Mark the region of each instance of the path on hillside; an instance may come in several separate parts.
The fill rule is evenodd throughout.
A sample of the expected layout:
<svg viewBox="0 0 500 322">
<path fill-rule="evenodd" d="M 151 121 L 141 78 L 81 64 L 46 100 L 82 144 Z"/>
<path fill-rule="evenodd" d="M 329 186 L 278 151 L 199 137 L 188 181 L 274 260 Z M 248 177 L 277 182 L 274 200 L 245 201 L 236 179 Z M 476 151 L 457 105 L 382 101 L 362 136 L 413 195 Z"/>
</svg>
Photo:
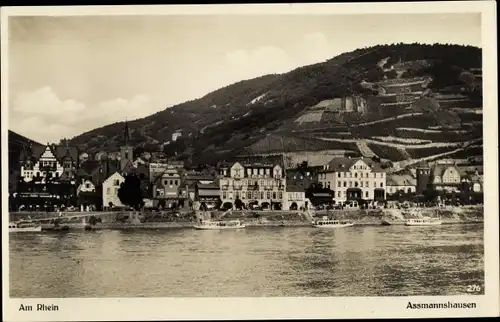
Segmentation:
<svg viewBox="0 0 500 322">
<path fill-rule="evenodd" d="M 363 157 L 371 158 L 376 157 L 378 157 L 369 147 L 366 141 L 367 140 L 360 139 L 362 140 L 357 140 L 356 144 Z"/>
<path fill-rule="evenodd" d="M 362 127 L 375 124 L 383 123 L 405 118 L 424 115 L 424 113 L 417 112 L 415 113 L 409 113 L 403 114 L 396 116 L 391 117 L 373 121 L 365 122 L 357 124 L 353 124 L 349 126 L 351 128 Z M 307 129 L 295 130 L 290 131 L 294 133 L 297 132 L 306 132 L 322 130 L 331 130 L 333 126 L 328 126 L 330 127 L 323 127 Z M 287 130 L 283 130 L 280 132 L 288 132 Z"/>
<path fill-rule="evenodd" d="M 482 140 L 482 138 L 478 138 L 467 142 L 461 147 L 454 150 L 438 154 L 417 159 L 411 159 L 398 162 L 394 162 L 394 167 L 387 170 L 388 173 L 396 172 L 410 165 L 416 164 L 423 161 L 428 161 L 439 158 L 449 155 L 451 155 L 464 150 L 469 147 L 474 146 L 473 144 L 481 140 Z"/>
<path fill-rule="evenodd" d="M 434 148 L 459 146 L 465 144 L 462 142 L 445 142 L 429 143 L 421 144 L 407 145 L 396 143 L 390 142 L 378 141 L 370 139 L 364 138 L 366 139 L 361 139 L 369 143 L 387 146 L 400 149 L 404 149 L 408 148 L 415 149 Z M 331 141 L 349 143 L 356 143 L 361 140 L 355 139 L 344 139 L 330 138 L 318 137 L 318 139 L 325 141 Z"/>
</svg>

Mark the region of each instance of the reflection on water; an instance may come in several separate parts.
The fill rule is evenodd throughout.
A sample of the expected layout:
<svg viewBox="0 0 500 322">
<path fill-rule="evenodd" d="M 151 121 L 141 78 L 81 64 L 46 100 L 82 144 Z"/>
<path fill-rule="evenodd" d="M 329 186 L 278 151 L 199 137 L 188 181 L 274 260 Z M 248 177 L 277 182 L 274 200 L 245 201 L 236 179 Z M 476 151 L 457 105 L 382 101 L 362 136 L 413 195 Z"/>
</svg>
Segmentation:
<svg viewBox="0 0 500 322">
<path fill-rule="evenodd" d="M 202 231 L 189 229 L 79 232 L 62 234 L 30 233 L 10 234 L 10 293 L 12 297 L 97 297 L 258 296 L 388 296 L 411 295 L 451 295 L 466 294 L 466 285 L 473 284 L 484 286 L 483 225 L 447 225 L 432 227 L 407 227 L 403 226 L 375 227 L 350 227 L 342 229 L 274 228 L 214 231 Z"/>
</svg>

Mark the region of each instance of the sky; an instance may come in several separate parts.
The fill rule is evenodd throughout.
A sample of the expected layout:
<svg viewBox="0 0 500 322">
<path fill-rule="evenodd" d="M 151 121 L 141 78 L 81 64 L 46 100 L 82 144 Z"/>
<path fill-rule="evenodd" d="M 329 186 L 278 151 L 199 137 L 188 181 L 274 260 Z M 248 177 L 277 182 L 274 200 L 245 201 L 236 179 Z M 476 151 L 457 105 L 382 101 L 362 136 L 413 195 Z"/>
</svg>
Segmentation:
<svg viewBox="0 0 500 322">
<path fill-rule="evenodd" d="M 9 17 L 8 26 L 9 106 L 9 128 L 40 143 L 56 142 L 111 123 L 145 117 L 173 105 L 197 98 L 226 85 L 267 74 L 287 72 L 301 66 L 322 62 L 344 52 L 378 44 L 405 43 L 446 43 L 481 46 L 481 27 L 480 14 L 460 14 L 327 15 L 251 15 L 107 16 L 39 16 Z"/>
</svg>

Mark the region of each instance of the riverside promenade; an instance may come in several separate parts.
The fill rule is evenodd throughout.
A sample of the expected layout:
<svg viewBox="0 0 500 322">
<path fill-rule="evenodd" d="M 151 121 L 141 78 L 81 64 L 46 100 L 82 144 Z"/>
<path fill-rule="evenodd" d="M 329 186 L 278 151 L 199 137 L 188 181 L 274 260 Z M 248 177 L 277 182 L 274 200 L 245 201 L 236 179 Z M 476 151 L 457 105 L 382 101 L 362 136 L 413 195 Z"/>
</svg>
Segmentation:
<svg viewBox="0 0 500 322">
<path fill-rule="evenodd" d="M 64 213 L 44 212 L 40 213 L 28 212 L 10 213 L 10 221 L 25 220 L 29 219 L 44 222 L 55 219 L 60 219 L 64 225 L 72 229 L 82 229 L 91 226 L 92 230 L 111 229 L 152 229 L 175 228 L 191 228 L 197 215 L 192 211 L 180 212 L 176 215 L 154 212 L 141 212 L 122 211 L 120 212 L 68 212 Z M 258 227 L 303 227 L 310 226 L 313 218 L 320 218 L 324 216 L 339 219 L 346 219 L 353 220 L 357 226 L 379 226 L 383 219 L 390 219 L 393 225 L 404 225 L 407 216 L 399 209 L 390 209 L 364 210 L 341 210 L 315 211 L 313 216 L 309 213 L 298 211 L 235 211 L 224 213 L 216 211 L 210 212 L 213 218 L 221 220 L 239 220 L 244 221 L 247 228 Z M 484 208 L 480 206 L 471 206 L 469 207 L 430 208 L 422 208 L 422 216 L 438 217 L 446 224 L 459 224 L 482 223 L 484 219 Z M 99 222 L 91 225 L 88 224 L 90 217 L 102 218 Z"/>
</svg>

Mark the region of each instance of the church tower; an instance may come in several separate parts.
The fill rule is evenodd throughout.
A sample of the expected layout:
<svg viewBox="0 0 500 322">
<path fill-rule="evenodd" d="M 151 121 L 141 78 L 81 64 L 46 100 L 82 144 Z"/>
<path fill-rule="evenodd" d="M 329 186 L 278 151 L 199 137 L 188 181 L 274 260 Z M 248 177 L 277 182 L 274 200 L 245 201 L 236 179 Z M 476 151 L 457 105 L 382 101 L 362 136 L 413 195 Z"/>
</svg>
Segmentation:
<svg viewBox="0 0 500 322">
<path fill-rule="evenodd" d="M 120 157 L 121 155 L 120 164 L 120 170 L 123 170 L 125 167 L 129 162 L 133 162 L 133 146 L 130 145 L 130 135 L 129 130 L 128 123 L 126 120 L 125 124 L 124 135 L 124 141 L 123 139 L 124 144 L 120 148 Z"/>
</svg>

